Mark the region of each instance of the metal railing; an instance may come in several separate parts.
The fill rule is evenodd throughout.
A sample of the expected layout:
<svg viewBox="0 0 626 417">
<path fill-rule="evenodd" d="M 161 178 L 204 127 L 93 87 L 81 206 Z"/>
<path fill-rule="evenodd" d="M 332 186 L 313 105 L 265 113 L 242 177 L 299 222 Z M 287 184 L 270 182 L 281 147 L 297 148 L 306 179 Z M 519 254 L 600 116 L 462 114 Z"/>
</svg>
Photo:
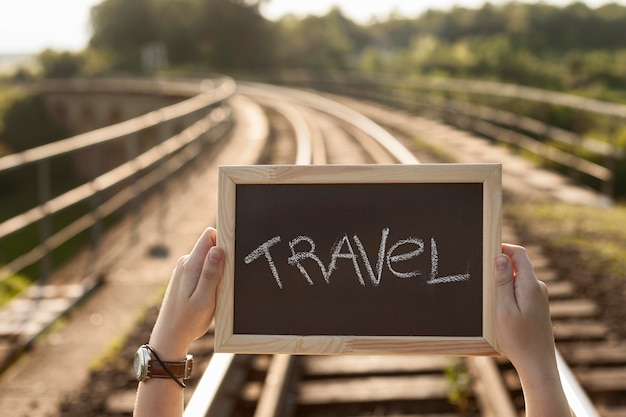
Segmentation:
<svg viewBox="0 0 626 417">
<path fill-rule="evenodd" d="M 101 91 L 124 93 L 142 91 L 148 94 L 158 84 L 157 94 L 180 95 L 191 98 L 126 121 L 18 153 L 0 157 L 0 176 L 30 166 L 36 167 L 36 189 L 38 204 L 0 223 L 0 242 L 29 227 L 37 226 L 39 230 L 38 244 L 0 267 L 0 283 L 27 267 L 40 261 L 40 280 L 45 281 L 52 271 L 51 251 L 88 229 L 92 228 L 92 244 L 97 248 L 104 219 L 128 204 L 137 207 L 143 194 L 158 184 L 162 183 L 192 160 L 226 128 L 230 119 L 228 109 L 220 105 L 235 93 L 235 82 L 226 76 L 213 80 L 186 82 L 123 80 L 69 80 L 65 82 L 46 83 L 41 86 L 42 91 L 67 91 L 87 93 Z M 104 153 L 104 145 L 109 147 L 106 152 L 115 154 L 119 164 L 103 173 L 95 169 L 91 178 L 79 185 L 56 196 L 52 196 L 51 166 L 62 157 L 69 156 L 79 160 L 84 159 L 85 152 Z M 85 214 L 53 233 L 52 216 L 79 204 L 91 205 Z M 139 143 L 147 136 L 152 136 L 152 146 L 142 151 Z"/>
<path fill-rule="evenodd" d="M 429 77 L 408 77 L 337 72 L 321 74 L 303 71 L 273 74 L 266 77 L 272 82 L 294 86 L 301 86 L 327 92 L 370 100 L 418 112 L 441 119 L 446 122 L 532 153 L 542 160 L 563 167 L 574 180 L 584 176 L 598 183 L 597 188 L 608 197 L 614 197 L 616 175 L 618 163 L 626 157 L 626 150 L 618 144 L 618 134 L 626 125 L 626 105 L 593 99 L 552 91 L 495 82 Z M 608 139 L 604 141 L 558 127 L 546 122 L 512 111 L 505 111 L 496 104 L 489 105 L 482 103 L 485 97 L 512 103 L 529 102 L 565 108 L 581 114 L 591 114 L 602 119 L 603 133 Z"/>
</svg>

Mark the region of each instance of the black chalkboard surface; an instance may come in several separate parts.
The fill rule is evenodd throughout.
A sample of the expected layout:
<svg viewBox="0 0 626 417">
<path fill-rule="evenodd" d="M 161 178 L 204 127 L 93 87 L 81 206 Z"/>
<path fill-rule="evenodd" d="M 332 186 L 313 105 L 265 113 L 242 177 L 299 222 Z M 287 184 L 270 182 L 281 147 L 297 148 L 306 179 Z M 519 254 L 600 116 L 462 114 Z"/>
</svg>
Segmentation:
<svg viewBox="0 0 626 417">
<path fill-rule="evenodd" d="M 501 169 L 497 164 L 476 165 L 445 164 L 441 165 L 273 166 L 220 167 L 218 222 L 218 244 L 227 251 L 227 264 L 219 295 L 216 316 L 216 351 L 242 353 L 295 353 L 318 354 L 363 353 L 493 354 L 493 260 L 500 249 Z"/>
</svg>

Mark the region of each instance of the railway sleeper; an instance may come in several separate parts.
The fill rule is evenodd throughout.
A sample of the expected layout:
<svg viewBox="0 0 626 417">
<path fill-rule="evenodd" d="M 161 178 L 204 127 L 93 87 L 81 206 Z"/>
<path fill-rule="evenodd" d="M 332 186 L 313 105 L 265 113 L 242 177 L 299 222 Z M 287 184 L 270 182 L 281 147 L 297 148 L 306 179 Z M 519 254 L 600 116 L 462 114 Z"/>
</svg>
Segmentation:
<svg viewBox="0 0 626 417">
<path fill-rule="evenodd" d="M 560 352 L 570 365 L 575 366 L 583 366 L 587 365 L 600 366 L 609 366 L 622 365 L 626 366 L 626 343 L 622 341 L 618 342 L 602 341 L 602 342 L 578 343 L 559 343 L 559 350 Z"/>
<path fill-rule="evenodd" d="M 294 415 L 301 417 L 371 417 L 381 416 L 398 417 L 480 417 L 480 413 L 472 411 L 460 411 L 452 410 L 445 403 L 434 401 L 417 403 L 419 402 L 396 401 L 383 403 L 373 402 L 369 403 L 341 404 L 307 405 L 298 407 Z"/>
<path fill-rule="evenodd" d="M 610 329 L 604 323 L 593 320 L 575 320 L 571 321 L 559 320 L 553 320 L 553 329 L 555 338 L 558 343 L 569 341 L 577 342 L 588 341 L 600 341 L 605 339 L 609 334 Z"/>
<path fill-rule="evenodd" d="M 568 299 L 566 300 L 555 300 L 550 303 L 550 311 L 553 320 L 560 319 L 587 318 L 592 318 L 597 316 L 598 312 L 598 307 L 596 303 L 588 299 Z"/>
<path fill-rule="evenodd" d="M 303 378 L 291 386 L 288 400 L 295 408 L 294 414 L 299 416 L 318 415 L 330 416 L 335 415 L 371 415 L 376 412 L 386 415 L 399 414 L 405 415 L 431 413 L 438 416 L 454 416 L 459 407 L 449 401 L 450 382 L 443 374 L 443 370 L 439 365 L 446 365 L 445 359 L 427 360 L 423 357 L 344 357 L 306 357 L 305 362 L 311 361 L 316 365 L 313 379 L 306 369 L 312 369 L 311 364 L 300 366 L 299 372 Z M 253 410 L 261 395 L 263 388 L 263 380 L 249 381 L 241 392 L 239 410 Z M 470 409 L 476 409 L 472 398 L 467 398 L 464 407 Z M 365 365 L 350 368 L 364 358 Z M 407 375 L 406 372 L 421 372 L 426 374 Z M 401 369 L 401 363 L 405 363 L 410 370 Z"/>
<path fill-rule="evenodd" d="M 297 397 L 298 409 L 305 407 L 320 407 L 324 405 L 357 405 L 361 408 L 371 409 L 372 406 L 379 407 L 384 404 L 390 406 L 394 404 L 398 408 L 395 412 L 455 412 L 457 407 L 448 401 L 449 381 L 442 375 L 422 375 L 420 376 L 362 377 L 347 379 L 333 379 L 309 381 L 301 381 L 297 389 Z"/>
<path fill-rule="evenodd" d="M 578 367 L 572 369 L 579 382 L 595 404 L 599 403 L 609 402 L 614 403 L 618 400 L 620 405 L 626 405 L 626 400 L 623 395 L 626 390 L 626 367 L 614 368 L 596 368 L 586 367 L 582 368 Z M 505 384 L 514 397 L 516 393 L 521 393 L 521 386 L 519 378 L 514 369 L 510 369 L 503 372 L 503 376 Z"/>
<path fill-rule="evenodd" d="M 367 355 L 365 356 L 353 356 L 307 357 L 302 364 L 304 379 L 309 380 L 329 378 L 350 378 L 365 375 L 371 376 L 398 375 L 413 375 L 440 372 L 454 364 L 454 358 L 438 356 L 387 356 Z"/>
<path fill-rule="evenodd" d="M 568 281 L 558 280 L 547 281 L 546 284 L 548 288 L 550 300 L 557 300 L 570 299 L 575 296 L 575 288 L 572 282 Z"/>
</svg>

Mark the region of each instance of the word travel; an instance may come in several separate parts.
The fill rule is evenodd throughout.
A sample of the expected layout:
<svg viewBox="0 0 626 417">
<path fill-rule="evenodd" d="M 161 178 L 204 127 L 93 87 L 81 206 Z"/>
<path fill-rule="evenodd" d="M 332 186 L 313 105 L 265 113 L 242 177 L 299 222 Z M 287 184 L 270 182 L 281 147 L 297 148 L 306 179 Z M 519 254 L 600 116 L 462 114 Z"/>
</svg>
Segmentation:
<svg viewBox="0 0 626 417">
<path fill-rule="evenodd" d="M 291 239 L 288 243 L 291 255 L 287 259 L 288 264 L 298 269 L 308 284 L 315 285 L 309 273 L 303 264 L 303 260 L 312 260 L 317 264 L 326 283 L 330 283 L 333 272 L 337 269 L 337 259 L 346 259 L 351 261 L 358 281 L 361 286 L 365 286 L 365 280 L 358 261 L 360 256 L 370 282 L 375 286 L 379 286 L 384 266 L 394 277 L 405 279 L 423 275 L 420 270 L 406 272 L 398 271 L 398 264 L 416 258 L 425 253 L 425 245 L 422 239 L 411 237 L 399 240 L 393 244 L 387 250 L 387 241 L 390 232 L 389 228 L 382 228 L 380 244 L 375 265 L 373 266 L 359 237 L 355 233 L 351 241 L 346 233 L 337 240 L 331 250 L 331 256 L 329 264 L 325 265 L 316 253 L 316 244 L 312 238 L 301 235 Z M 276 236 L 261 244 L 244 258 L 245 265 L 264 258 L 278 287 L 283 290 L 283 284 L 271 250 L 283 241 L 281 236 Z M 470 279 L 470 273 L 450 275 L 440 277 L 438 272 L 439 260 L 436 240 L 431 236 L 430 241 L 430 269 L 427 284 L 441 284 L 465 281 Z"/>
</svg>

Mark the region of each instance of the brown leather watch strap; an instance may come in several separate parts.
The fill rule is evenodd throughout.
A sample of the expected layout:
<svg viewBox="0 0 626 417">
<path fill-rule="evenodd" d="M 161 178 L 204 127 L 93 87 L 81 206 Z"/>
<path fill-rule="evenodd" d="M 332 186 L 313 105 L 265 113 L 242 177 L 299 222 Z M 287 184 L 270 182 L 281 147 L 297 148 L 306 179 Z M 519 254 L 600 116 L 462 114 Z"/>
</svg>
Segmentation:
<svg viewBox="0 0 626 417">
<path fill-rule="evenodd" d="M 163 364 L 168 367 L 171 372 L 176 378 L 180 378 L 187 379 L 191 376 L 191 372 L 193 367 L 193 359 L 188 361 L 174 362 L 168 362 L 164 361 Z M 149 370 L 150 377 L 161 378 L 170 378 L 170 376 L 162 366 L 156 359 L 151 362 L 150 372 Z"/>
<path fill-rule="evenodd" d="M 174 362 L 166 362 L 161 360 L 158 355 L 150 345 L 146 344 L 145 346 L 151 354 L 153 360 L 150 361 L 150 367 L 148 371 L 148 378 L 171 378 L 184 389 L 186 386 L 183 381 L 191 377 L 193 369 L 193 355 L 187 355 L 186 361 Z"/>
</svg>

